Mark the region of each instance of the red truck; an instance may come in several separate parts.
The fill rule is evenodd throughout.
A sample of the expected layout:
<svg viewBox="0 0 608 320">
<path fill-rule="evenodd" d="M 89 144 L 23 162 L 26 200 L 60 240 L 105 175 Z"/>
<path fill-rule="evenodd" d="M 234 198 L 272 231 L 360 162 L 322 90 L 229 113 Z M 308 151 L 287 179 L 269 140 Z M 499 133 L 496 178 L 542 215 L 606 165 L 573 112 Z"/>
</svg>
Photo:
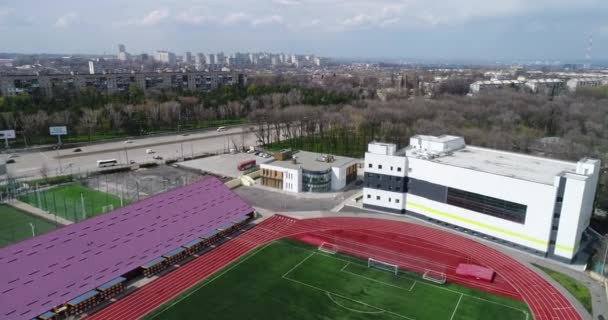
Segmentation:
<svg viewBox="0 0 608 320">
<path fill-rule="evenodd" d="M 256 164 L 256 160 L 254 159 L 252 160 L 247 160 L 240 163 L 237 168 L 238 168 L 239 171 L 244 171 L 253 168 Z"/>
</svg>

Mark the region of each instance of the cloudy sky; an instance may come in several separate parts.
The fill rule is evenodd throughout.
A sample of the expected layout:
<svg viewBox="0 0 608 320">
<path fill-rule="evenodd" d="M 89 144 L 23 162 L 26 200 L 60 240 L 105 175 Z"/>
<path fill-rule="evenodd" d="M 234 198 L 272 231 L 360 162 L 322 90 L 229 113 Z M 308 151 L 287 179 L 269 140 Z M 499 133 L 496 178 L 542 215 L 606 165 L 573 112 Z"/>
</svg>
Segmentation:
<svg viewBox="0 0 608 320">
<path fill-rule="evenodd" d="M 168 49 L 176 52 L 259 51 L 308 53 L 338 57 L 402 58 L 498 60 L 503 59 L 539 59 L 580 60 L 584 58 L 589 37 L 593 36 L 593 57 L 599 59 L 608 58 L 608 0 L 129 0 L 0 0 L 0 52 L 115 53 L 117 43 L 124 43 L 130 53 L 151 52 L 157 49 Z"/>
</svg>

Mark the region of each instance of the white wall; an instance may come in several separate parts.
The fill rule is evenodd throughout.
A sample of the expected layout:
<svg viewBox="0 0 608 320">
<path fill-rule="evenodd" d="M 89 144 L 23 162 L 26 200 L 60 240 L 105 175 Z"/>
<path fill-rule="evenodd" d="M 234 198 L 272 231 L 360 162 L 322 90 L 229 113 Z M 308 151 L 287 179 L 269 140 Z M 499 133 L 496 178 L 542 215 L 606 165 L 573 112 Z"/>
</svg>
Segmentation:
<svg viewBox="0 0 608 320">
<path fill-rule="evenodd" d="M 301 178 L 302 174 L 301 173 L 301 169 L 294 169 L 280 168 L 283 172 L 283 190 L 290 192 L 301 192 L 302 190 Z"/>
<path fill-rule="evenodd" d="M 331 189 L 332 191 L 336 191 L 340 190 L 344 188 L 346 184 L 346 167 L 332 167 L 331 178 Z"/>
<path fill-rule="evenodd" d="M 593 205 L 600 169 L 600 161 L 596 160 L 582 160 L 577 165 L 577 170 L 578 174 L 565 174 L 566 183 L 556 243 L 555 253 L 556 255 L 570 259 L 578 252 L 583 231 L 589 226 L 590 220 L 593 213 Z"/>
<path fill-rule="evenodd" d="M 403 177 L 407 175 L 408 168 L 407 163 L 407 158 L 402 156 L 394 156 L 382 155 L 371 153 L 365 153 L 365 159 L 364 168 L 365 172 L 388 175 Z M 382 165 L 381 170 L 377 165 Z M 401 167 L 401 171 L 397 170 Z"/>
<path fill-rule="evenodd" d="M 405 207 L 409 210 L 440 220 L 474 230 L 542 251 L 547 251 L 557 190 L 557 186 L 543 184 L 461 168 L 409 157 L 410 177 L 438 184 L 526 205 L 527 209 L 525 224 L 521 224 L 483 214 L 408 194 L 407 201 L 413 204 Z M 437 212 L 446 213 L 454 217 L 438 214 Z M 420 206 L 425 207 L 431 211 L 420 208 Z"/>
<path fill-rule="evenodd" d="M 374 189 L 370 188 L 363 188 L 363 203 L 369 205 L 379 206 L 384 208 L 388 208 L 397 210 L 401 210 L 405 208 L 405 194 L 401 193 Z M 380 196 L 380 199 L 376 198 Z"/>
</svg>

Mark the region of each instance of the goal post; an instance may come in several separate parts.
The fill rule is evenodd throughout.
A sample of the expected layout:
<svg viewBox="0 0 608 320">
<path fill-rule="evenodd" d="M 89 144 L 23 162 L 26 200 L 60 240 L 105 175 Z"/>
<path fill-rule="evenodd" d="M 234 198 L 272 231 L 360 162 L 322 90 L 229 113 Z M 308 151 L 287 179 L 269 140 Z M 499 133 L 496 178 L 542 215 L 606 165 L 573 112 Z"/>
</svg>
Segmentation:
<svg viewBox="0 0 608 320">
<path fill-rule="evenodd" d="M 422 278 L 425 280 L 439 284 L 444 284 L 447 282 L 447 278 L 445 273 L 433 270 L 427 269 L 423 272 Z"/>
<path fill-rule="evenodd" d="M 399 269 L 398 265 L 389 263 L 372 258 L 368 258 L 368 268 L 374 268 L 393 273 L 398 276 Z"/>
<path fill-rule="evenodd" d="M 318 248 L 319 251 L 329 254 L 333 254 L 332 255 L 337 253 L 339 248 L 337 245 L 331 243 L 323 242 Z"/>
</svg>

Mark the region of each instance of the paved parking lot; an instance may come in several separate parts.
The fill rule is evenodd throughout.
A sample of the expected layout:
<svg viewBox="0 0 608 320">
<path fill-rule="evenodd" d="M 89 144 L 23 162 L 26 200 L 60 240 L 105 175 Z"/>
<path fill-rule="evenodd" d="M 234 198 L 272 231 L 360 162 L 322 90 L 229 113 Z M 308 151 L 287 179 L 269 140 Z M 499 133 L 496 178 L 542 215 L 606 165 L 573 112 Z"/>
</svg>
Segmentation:
<svg viewBox="0 0 608 320">
<path fill-rule="evenodd" d="M 182 162 L 178 164 L 180 167 L 192 170 L 196 172 L 208 172 L 219 176 L 238 177 L 243 173 L 236 168 L 241 162 L 249 160 L 256 160 L 257 165 L 273 161 L 273 158 L 264 158 L 253 154 L 241 153 L 237 153 L 235 154 L 223 154 L 199 159 Z"/>
</svg>

